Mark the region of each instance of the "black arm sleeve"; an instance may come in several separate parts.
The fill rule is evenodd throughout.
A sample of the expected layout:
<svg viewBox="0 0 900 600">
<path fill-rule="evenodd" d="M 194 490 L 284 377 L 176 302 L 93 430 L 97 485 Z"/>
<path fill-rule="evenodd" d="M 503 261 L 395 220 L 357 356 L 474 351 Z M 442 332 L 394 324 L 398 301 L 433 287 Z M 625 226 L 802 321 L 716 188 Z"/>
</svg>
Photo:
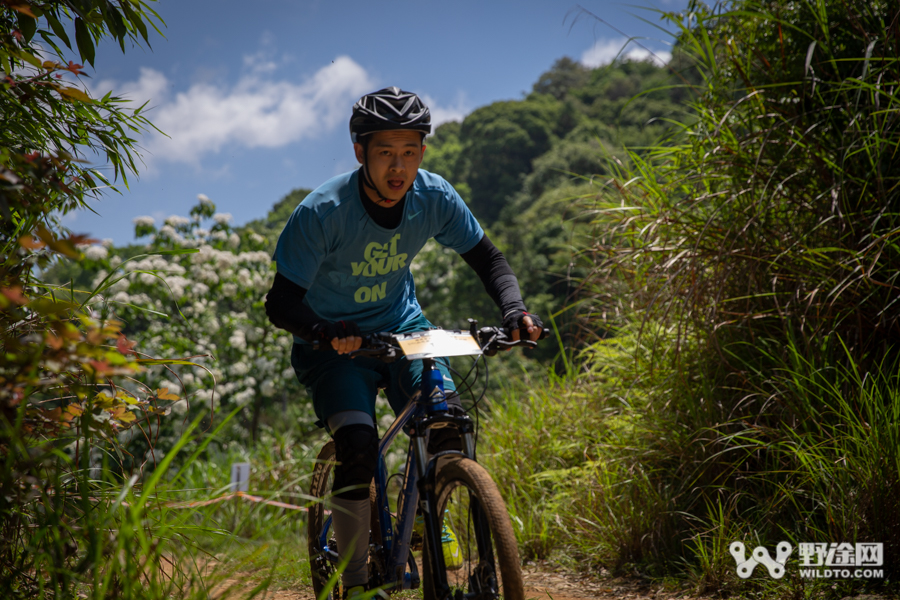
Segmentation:
<svg viewBox="0 0 900 600">
<path fill-rule="evenodd" d="M 276 273 L 272 287 L 266 296 L 265 307 L 267 316 L 272 324 L 310 342 L 314 340 L 313 326 L 322 320 L 316 313 L 303 302 L 308 290 L 294 283 L 279 273 Z"/>
<path fill-rule="evenodd" d="M 503 254 L 493 244 L 485 234 L 475 247 L 461 255 L 477 274 L 481 280 L 488 294 L 500 309 L 502 318 L 511 312 L 516 310 L 525 311 L 526 309 L 520 292 L 517 279 Z"/>
</svg>

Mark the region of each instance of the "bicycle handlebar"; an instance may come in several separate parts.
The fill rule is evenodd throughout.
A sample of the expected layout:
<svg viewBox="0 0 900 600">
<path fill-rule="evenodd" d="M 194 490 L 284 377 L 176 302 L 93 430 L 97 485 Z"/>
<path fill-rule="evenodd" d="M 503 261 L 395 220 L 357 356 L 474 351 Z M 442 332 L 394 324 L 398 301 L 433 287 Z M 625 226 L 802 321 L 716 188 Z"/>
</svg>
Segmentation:
<svg viewBox="0 0 900 600">
<path fill-rule="evenodd" d="M 504 327 L 483 327 L 475 332 L 474 326 L 471 331 L 485 355 L 492 356 L 500 350 L 506 350 L 517 346 L 536 347 L 537 343 L 529 339 L 512 340 L 511 334 Z M 375 358 L 395 358 L 402 354 L 391 333 L 376 333 L 362 335 L 362 343 L 359 349 L 349 353 L 348 356 L 367 356 Z M 331 348 L 318 340 L 312 342 L 313 350 L 325 350 Z M 539 340 L 548 337 L 550 333 L 549 329 L 543 328 L 538 338 Z"/>
</svg>

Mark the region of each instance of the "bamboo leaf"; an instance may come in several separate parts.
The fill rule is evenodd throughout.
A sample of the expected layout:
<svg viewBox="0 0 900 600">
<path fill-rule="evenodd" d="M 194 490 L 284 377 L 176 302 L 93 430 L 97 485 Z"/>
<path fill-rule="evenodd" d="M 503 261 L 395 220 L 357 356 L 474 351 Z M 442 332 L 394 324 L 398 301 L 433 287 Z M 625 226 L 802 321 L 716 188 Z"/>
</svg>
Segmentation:
<svg viewBox="0 0 900 600">
<path fill-rule="evenodd" d="M 72 99 L 87 103 L 94 103 L 94 100 L 89 97 L 85 92 L 77 88 L 71 87 L 61 87 L 56 90 L 67 99 L 73 100 Z"/>
<path fill-rule="evenodd" d="M 75 20 L 76 41 L 81 58 L 94 66 L 95 49 L 93 40 L 87 26 L 82 18 L 78 17 Z"/>
</svg>

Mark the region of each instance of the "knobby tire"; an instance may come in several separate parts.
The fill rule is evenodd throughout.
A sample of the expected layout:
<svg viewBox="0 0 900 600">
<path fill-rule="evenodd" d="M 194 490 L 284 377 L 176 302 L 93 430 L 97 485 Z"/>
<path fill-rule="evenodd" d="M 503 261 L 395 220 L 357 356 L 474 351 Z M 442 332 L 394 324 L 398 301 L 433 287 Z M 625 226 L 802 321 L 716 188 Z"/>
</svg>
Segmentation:
<svg viewBox="0 0 900 600">
<path fill-rule="evenodd" d="M 495 484 L 485 469 L 471 459 L 464 458 L 442 465 L 436 476 L 435 492 L 438 513 L 450 526 L 457 538 L 463 563 L 459 569 L 446 571 L 451 600 L 466 598 L 473 600 L 524 600 L 524 591 L 516 540 L 504 502 Z M 423 559 L 424 600 L 448 600 L 439 597 L 434 584 L 432 552 L 426 537 Z M 483 543 L 476 543 L 479 536 Z"/>
</svg>

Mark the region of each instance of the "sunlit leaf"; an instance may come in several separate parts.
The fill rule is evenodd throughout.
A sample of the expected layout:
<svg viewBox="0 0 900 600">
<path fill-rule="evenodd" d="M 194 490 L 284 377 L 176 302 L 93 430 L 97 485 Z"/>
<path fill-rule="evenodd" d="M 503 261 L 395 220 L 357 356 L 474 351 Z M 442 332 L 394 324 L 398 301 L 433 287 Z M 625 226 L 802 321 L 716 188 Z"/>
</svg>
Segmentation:
<svg viewBox="0 0 900 600">
<path fill-rule="evenodd" d="M 135 341 L 130 341 L 126 338 L 124 334 L 120 334 L 117 341 L 117 348 L 119 352 L 126 356 L 130 354 L 136 354 L 133 349 L 137 342 Z"/>
<path fill-rule="evenodd" d="M 26 235 L 19 238 L 18 242 L 21 247 L 31 250 L 37 250 L 45 247 L 47 245 L 45 243 L 29 235 Z"/>
<path fill-rule="evenodd" d="M 25 296 L 21 287 L 16 285 L 9 288 L 0 289 L 0 293 L 6 298 L 10 300 L 10 301 L 19 305 L 24 305 L 28 303 L 28 298 Z"/>
<path fill-rule="evenodd" d="M 28 308 L 42 315 L 50 315 L 57 314 L 77 308 L 78 304 L 64 301 L 57 301 L 44 297 L 32 300 L 27 304 Z"/>
<path fill-rule="evenodd" d="M 70 87 L 61 87 L 56 90 L 66 98 L 74 99 L 83 102 L 90 103 L 94 102 L 88 95 L 78 88 Z"/>
<path fill-rule="evenodd" d="M 169 389 L 167 387 L 156 390 L 156 395 L 159 399 L 168 400 L 180 400 L 179 396 L 169 392 Z"/>
<path fill-rule="evenodd" d="M 37 19 L 37 17 L 34 13 L 29 5 L 24 3 L 19 3 L 17 4 L 10 4 L 9 7 L 33 19 Z"/>
</svg>

